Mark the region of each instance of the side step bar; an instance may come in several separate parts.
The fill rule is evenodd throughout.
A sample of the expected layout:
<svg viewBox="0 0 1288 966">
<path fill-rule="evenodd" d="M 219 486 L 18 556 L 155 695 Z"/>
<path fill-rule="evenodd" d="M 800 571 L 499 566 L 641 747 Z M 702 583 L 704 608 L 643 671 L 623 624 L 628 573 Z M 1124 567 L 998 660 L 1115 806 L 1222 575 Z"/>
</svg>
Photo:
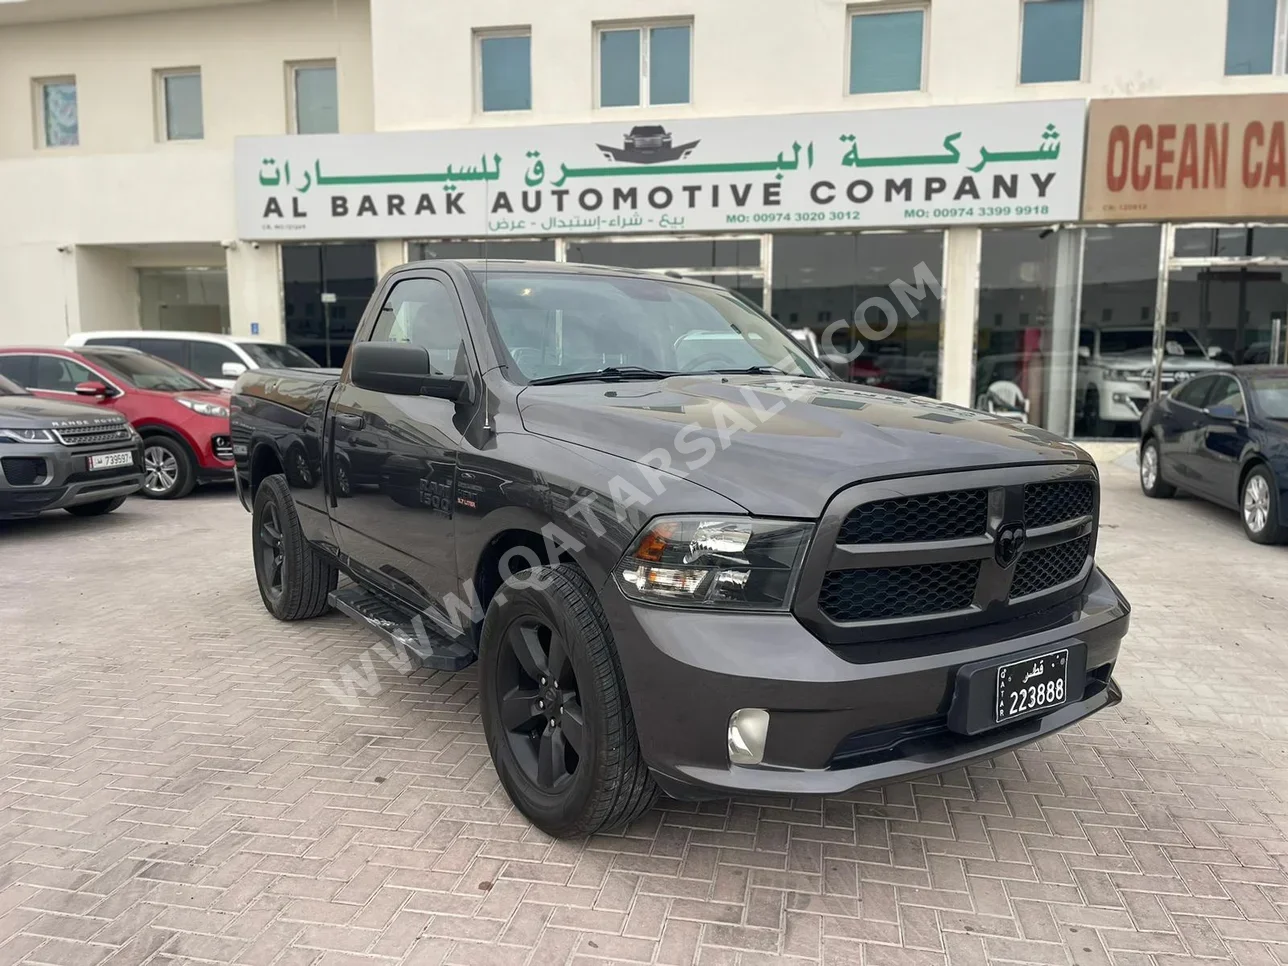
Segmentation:
<svg viewBox="0 0 1288 966">
<path fill-rule="evenodd" d="M 331 592 L 327 598 L 330 605 L 377 634 L 397 650 L 409 654 L 425 668 L 453 672 L 466 668 L 477 660 L 477 653 L 466 645 L 452 640 L 438 632 L 428 621 L 401 608 L 384 598 L 356 585 Z"/>
</svg>

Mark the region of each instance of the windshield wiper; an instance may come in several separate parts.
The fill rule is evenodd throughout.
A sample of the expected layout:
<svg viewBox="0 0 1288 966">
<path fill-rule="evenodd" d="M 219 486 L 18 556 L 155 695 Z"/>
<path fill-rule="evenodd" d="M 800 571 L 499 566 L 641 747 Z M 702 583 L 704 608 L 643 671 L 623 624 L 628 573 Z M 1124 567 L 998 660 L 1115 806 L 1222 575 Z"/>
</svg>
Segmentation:
<svg viewBox="0 0 1288 966">
<path fill-rule="evenodd" d="M 775 366 L 761 365 L 754 365 L 746 368 L 727 368 L 695 370 L 704 373 L 731 374 L 747 374 L 758 375 L 781 374 L 791 375 L 788 371 Z"/>
<path fill-rule="evenodd" d="M 590 381 L 621 381 L 637 379 L 644 380 L 661 379 L 680 374 L 673 371 L 666 371 L 637 366 L 626 365 L 605 367 L 599 370 L 561 374 L 530 380 L 531 385 L 550 385 Z"/>
</svg>

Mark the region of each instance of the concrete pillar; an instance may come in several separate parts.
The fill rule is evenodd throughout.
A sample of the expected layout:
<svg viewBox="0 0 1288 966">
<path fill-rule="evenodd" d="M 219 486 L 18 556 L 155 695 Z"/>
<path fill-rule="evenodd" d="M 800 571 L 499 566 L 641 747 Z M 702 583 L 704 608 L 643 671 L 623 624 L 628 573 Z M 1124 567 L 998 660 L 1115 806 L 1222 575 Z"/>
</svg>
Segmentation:
<svg viewBox="0 0 1288 966">
<path fill-rule="evenodd" d="M 1077 362 L 1076 357 L 1080 312 L 1082 244 L 1083 234 L 1082 229 L 1064 229 L 1057 234 L 1055 271 L 1052 282 L 1050 347 L 1048 352 L 1047 383 L 1042 426 L 1060 435 L 1072 435 L 1073 406 L 1072 401 Z"/>
<path fill-rule="evenodd" d="M 376 264 L 378 277 L 382 278 L 386 273 L 403 264 L 407 261 L 406 243 L 403 239 L 383 239 L 376 242 Z"/>
<path fill-rule="evenodd" d="M 275 341 L 286 342 L 283 320 L 283 305 L 279 266 L 279 246 L 275 244 L 238 241 L 234 247 L 227 249 L 226 260 L 230 306 L 230 333 L 235 336 L 256 336 Z"/>
<path fill-rule="evenodd" d="M 951 227 L 945 231 L 943 278 L 943 324 L 941 338 L 941 357 L 940 398 L 947 402 L 967 406 L 972 405 L 979 288 L 979 268 L 982 234 L 980 227 Z"/>
</svg>

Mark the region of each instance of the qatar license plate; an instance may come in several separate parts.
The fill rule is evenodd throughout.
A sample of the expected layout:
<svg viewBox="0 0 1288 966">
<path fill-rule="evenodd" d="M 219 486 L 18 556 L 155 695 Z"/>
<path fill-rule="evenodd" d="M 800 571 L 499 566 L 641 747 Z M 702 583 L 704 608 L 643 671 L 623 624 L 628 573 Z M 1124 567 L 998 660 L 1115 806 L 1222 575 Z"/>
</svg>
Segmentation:
<svg viewBox="0 0 1288 966">
<path fill-rule="evenodd" d="M 1068 650 L 1062 650 L 1023 661 L 1001 666 L 998 670 L 995 721 L 1001 722 L 1047 710 L 1065 703 L 1068 699 Z"/>
<path fill-rule="evenodd" d="M 132 466 L 134 462 L 133 451 L 123 451 L 112 453 L 91 455 L 87 457 L 89 470 L 93 471 Z"/>
</svg>

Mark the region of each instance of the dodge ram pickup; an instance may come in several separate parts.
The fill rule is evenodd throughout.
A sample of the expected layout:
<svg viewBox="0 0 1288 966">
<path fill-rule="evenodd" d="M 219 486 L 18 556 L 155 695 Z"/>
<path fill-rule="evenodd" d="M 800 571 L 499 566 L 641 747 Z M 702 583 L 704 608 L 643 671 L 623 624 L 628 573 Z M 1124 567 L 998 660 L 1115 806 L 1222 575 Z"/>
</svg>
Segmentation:
<svg viewBox="0 0 1288 966">
<path fill-rule="evenodd" d="M 253 561 L 263 605 L 281 621 L 315 617 L 335 606 L 429 669 L 453 673 L 477 662 L 480 722 L 500 781 L 521 813 L 553 836 L 579 836 L 632 821 L 661 793 L 684 799 L 750 793 L 827 795 L 954 768 L 1038 740 L 1122 700 L 1112 675 L 1129 621 L 1129 604 L 1095 563 L 1101 488 L 1095 463 L 1080 447 L 1031 425 L 881 388 L 846 385 L 757 307 L 714 285 L 629 270 L 534 262 L 446 260 L 405 264 L 381 279 L 340 375 L 261 368 L 238 378 L 231 409 L 238 492 L 252 516 Z"/>
</svg>

